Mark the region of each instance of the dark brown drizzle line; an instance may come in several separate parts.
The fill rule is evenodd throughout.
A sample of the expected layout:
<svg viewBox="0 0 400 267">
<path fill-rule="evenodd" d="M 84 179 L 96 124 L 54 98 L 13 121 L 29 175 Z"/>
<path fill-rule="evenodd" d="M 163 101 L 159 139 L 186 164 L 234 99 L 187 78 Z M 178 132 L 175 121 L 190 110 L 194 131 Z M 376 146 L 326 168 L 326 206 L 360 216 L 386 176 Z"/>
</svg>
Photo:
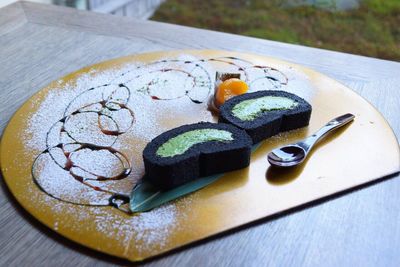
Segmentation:
<svg viewBox="0 0 400 267">
<path fill-rule="evenodd" d="M 90 184 L 85 181 L 92 180 L 100 181 L 113 180 L 121 180 L 126 178 L 132 171 L 129 159 L 122 153 L 112 147 L 120 135 L 124 133 L 131 128 L 134 122 L 134 112 L 126 106 L 131 96 L 131 90 L 125 85 L 133 80 L 140 78 L 144 74 L 140 74 L 123 83 L 118 84 L 119 87 L 124 87 L 128 93 L 128 97 L 125 103 L 121 103 L 112 101 L 112 97 L 116 90 L 111 93 L 109 97 L 98 102 L 90 103 L 67 115 L 69 109 L 76 99 L 88 92 L 102 87 L 114 85 L 110 83 L 87 89 L 76 96 L 67 106 L 64 113 L 64 117 L 55 123 L 50 128 L 46 135 L 46 144 L 47 148 L 36 157 L 33 163 L 31 172 L 34 181 L 41 191 L 58 200 L 75 205 L 92 206 L 105 206 L 102 204 L 89 204 L 75 203 L 55 196 L 45 190 L 39 183 L 35 174 L 35 168 L 38 158 L 42 155 L 48 153 L 53 161 L 62 169 L 69 172 L 74 179 L 94 190 L 108 193 L 112 195 L 109 199 L 109 205 L 117 208 L 125 212 L 129 212 L 129 208 L 124 207 L 129 203 L 129 196 L 112 192 Z M 199 100 L 192 98 L 189 94 L 192 89 L 196 87 L 197 78 L 191 73 L 198 68 L 204 72 L 207 82 L 201 85 L 204 87 L 208 84 L 208 90 L 207 97 L 213 91 L 211 77 L 207 70 L 198 63 L 205 62 L 214 61 L 231 65 L 237 67 L 238 71 L 242 71 L 245 76 L 245 81 L 251 83 L 255 81 L 249 81 L 248 69 L 253 68 L 263 69 L 265 76 L 258 79 L 268 79 L 283 85 L 287 85 L 288 79 L 281 71 L 271 67 L 254 65 L 245 67 L 241 66 L 236 63 L 228 60 L 235 60 L 251 64 L 251 62 L 246 60 L 234 57 L 219 57 L 215 58 L 192 60 L 180 60 L 176 59 L 155 61 L 151 63 L 136 67 L 131 70 L 120 75 L 122 77 L 135 70 L 162 63 L 172 63 L 195 64 L 194 68 L 190 72 L 176 68 L 164 68 L 153 70 L 145 74 L 151 73 L 175 71 L 185 74 L 189 78 L 193 80 L 192 87 L 185 91 L 184 95 L 173 98 L 161 98 L 157 96 L 151 95 L 150 89 L 151 85 L 155 84 L 154 80 L 148 83 L 144 90 L 136 90 L 149 96 L 154 100 L 172 100 L 187 96 L 193 103 L 200 104 L 208 99 Z M 103 134 L 116 137 L 110 146 L 99 146 L 94 144 L 78 142 L 72 135 L 65 130 L 64 124 L 71 116 L 84 113 L 96 113 L 98 116 L 98 127 Z M 118 158 L 124 168 L 121 172 L 112 177 L 103 177 L 75 165 L 71 158 L 72 153 L 83 149 L 100 150 L 106 150 Z M 118 124 L 110 115 L 104 113 L 104 110 L 114 111 L 123 109 L 128 110 L 132 119 L 130 125 L 126 131 L 120 131 Z M 51 131 L 58 123 L 62 123 L 60 134 L 64 133 L 75 142 L 64 144 L 60 143 L 55 146 L 48 145 L 48 138 Z M 54 148 L 58 148 L 62 150 L 67 159 L 67 163 L 63 166 L 55 159 L 51 152 Z M 115 123 L 117 130 L 110 131 L 103 127 L 100 120 L 100 116 L 105 116 Z M 73 167 L 77 168 L 97 178 L 86 178 L 70 171 Z M 275 71 L 281 74 L 284 80 L 280 81 L 273 77 L 268 75 L 268 71 Z M 82 111 L 86 108 L 96 104 L 100 104 L 102 108 L 100 111 Z M 65 150 L 65 145 L 79 145 L 79 147 L 69 152 Z M 109 104 L 118 105 L 118 109 L 110 107 Z"/>
<path fill-rule="evenodd" d="M 108 193 L 113 196 L 109 199 L 109 205 L 119 208 L 128 202 L 129 197 L 121 194 L 116 194 L 112 192 L 90 184 L 86 181 L 93 180 L 99 181 L 120 180 L 125 178 L 131 173 L 131 167 L 129 159 L 126 155 L 112 147 L 120 135 L 126 132 L 120 130 L 117 122 L 109 115 L 104 113 L 105 110 L 114 111 L 123 109 L 128 110 L 132 120 L 127 130 L 132 127 L 134 120 L 134 114 L 132 110 L 126 106 L 126 105 L 130 98 L 130 91 L 127 87 L 128 97 L 124 104 L 110 100 L 116 90 L 113 91 L 107 99 L 91 103 L 79 108 L 79 109 L 64 117 L 55 123 L 50 128 L 46 135 L 46 143 L 47 149 L 42 152 L 36 157 L 32 166 L 32 176 L 35 183 L 40 189 L 48 195 L 59 200 L 72 204 L 90 206 L 105 206 L 103 205 L 75 203 L 55 196 L 45 190 L 37 180 L 35 173 L 35 168 L 37 160 L 44 154 L 48 153 L 52 160 L 56 164 L 62 169 L 68 172 L 76 180 L 84 185 L 89 187 L 94 190 Z M 100 146 L 95 144 L 79 142 L 63 127 L 70 117 L 82 113 L 94 113 L 98 115 L 97 126 L 104 135 L 114 136 L 116 137 L 110 146 Z M 72 153 L 77 152 L 84 149 L 89 149 L 93 151 L 106 150 L 116 157 L 124 167 L 122 171 L 116 175 L 109 177 L 101 176 L 74 164 L 71 158 Z M 74 141 L 66 144 L 60 143 L 54 146 L 50 146 L 48 142 L 49 138 L 49 135 L 54 128 L 58 123 L 62 124 L 59 137 L 60 140 L 62 134 L 65 134 Z M 56 160 L 51 152 L 51 149 L 60 148 L 66 158 L 66 162 L 63 166 Z M 114 122 L 118 130 L 111 130 L 105 129 L 100 120 L 101 116 L 105 116 Z M 77 168 L 90 175 L 97 178 L 86 178 L 73 172 L 73 168 Z M 102 107 L 100 111 L 86 111 L 83 109 L 99 103 Z M 65 148 L 66 145 L 79 145 L 79 147 L 71 151 L 67 151 Z M 108 104 L 112 104 L 118 106 L 118 109 L 110 107 Z M 65 114 L 66 113 L 71 103 L 66 108 Z M 130 210 L 124 209 L 125 212 Z M 120 87 L 124 87 L 122 84 Z"/>
</svg>

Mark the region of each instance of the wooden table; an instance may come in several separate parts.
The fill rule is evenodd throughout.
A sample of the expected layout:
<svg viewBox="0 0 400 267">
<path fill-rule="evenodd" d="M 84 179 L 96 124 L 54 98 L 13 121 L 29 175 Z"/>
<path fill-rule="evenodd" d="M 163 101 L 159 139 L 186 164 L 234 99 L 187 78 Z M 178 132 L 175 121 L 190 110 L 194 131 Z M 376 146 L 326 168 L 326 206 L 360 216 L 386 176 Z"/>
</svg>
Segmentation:
<svg viewBox="0 0 400 267">
<path fill-rule="evenodd" d="M 366 98 L 381 111 L 392 126 L 397 136 L 400 136 L 400 63 L 240 36 L 149 21 L 140 21 L 128 18 L 84 12 L 66 8 L 22 2 L 0 9 L 0 131 L 2 132 L 13 113 L 31 96 L 51 81 L 80 68 L 100 61 L 131 54 L 160 50 L 183 49 L 216 49 L 240 51 L 275 57 L 310 67 L 342 82 Z M 400 179 L 393 178 L 299 211 L 270 220 L 265 220 L 147 262 L 152 265 L 238 266 L 400 266 Z M 2 181 L 0 195 L 0 266 L 93 266 L 103 266 L 128 263 L 79 246 L 48 230 L 23 210 L 13 198 Z"/>
</svg>

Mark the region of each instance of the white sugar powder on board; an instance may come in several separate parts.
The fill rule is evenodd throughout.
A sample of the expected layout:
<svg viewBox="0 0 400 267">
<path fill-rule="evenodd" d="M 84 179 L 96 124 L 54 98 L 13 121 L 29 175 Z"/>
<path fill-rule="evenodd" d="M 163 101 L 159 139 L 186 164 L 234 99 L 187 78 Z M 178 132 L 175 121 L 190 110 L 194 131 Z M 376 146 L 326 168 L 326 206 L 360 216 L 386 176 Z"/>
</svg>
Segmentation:
<svg viewBox="0 0 400 267">
<path fill-rule="evenodd" d="M 128 253 L 129 247 L 133 245 L 137 251 L 148 250 L 157 247 L 161 247 L 165 246 L 170 233 L 176 226 L 177 209 L 174 204 L 167 204 L 151 211 L 133 215 L 128 219 L 124 219 L 120 216 L 116 216 L 109 213 L 98 213 L 95 218 L 97 230 L 113 238 L 121 239 L 126 245 L 126 253 Z"/>
<path fill-rule="evenodd" d="M 46 135 L 52 125 L 62 119 L 65 111 L 69 104 L 79 95 L 78 100 L 74 102 L 66 114 L 71 114 L 74 110 L 92 102 L 99 102 L 99 93 L 103 94 L 109 92 L 108 88 L 101 86 L 113 82 L 113 88 L 117 88 L 119 83 L 125 83 L 131 90 L 130 101 L 126 104 L 134 112 L 134 125 L 120 137 L 149 141 L 157 135 L 163 132 L 173 125 L 161 125 L 157 120 L 157 116 L 161 113 L 172 120 L 178 112 L 186 115 L 180 120 L 189 123 L 196 121 L 196 116 L 212 119 L 211 115 L 206 109 L 206 99 L 209 93 L 205 88 L 213 88 L 213 77 L 215 70 L 206 62 L 199 63 L 202 69 L 192 64 L 184 64 L 165 62 L 161 62 L 150 66 L 138 68 L 142 63 L 126 65 L 118 69 L 113 69 L 101 72 L 92 71 L 78 78 L 76 82 L 64 85 L 59 81 L 60 88 L 49 91 L 43 101 L 39 103 L 32 103 L 32 108 L 39 106 L 36 112 L 29 118 L 26 130 L 21 137 L 28 149 L 40 152 L 46 150 Z M 57 221 L 54 225 L 55 230 L 65 227 L 81 227 L 80 221 L 84 221 L 94 218 L 87 213 L 95 215 L 96 230 L 112 238 L 120 239 L 127 245 L 127 254 L 130 246 L 135 246 L 135 250 L 142 251 L 164 246 L 168 241 L 169 233 L 177 227 L 178 208 L 172 203 L 158 208 L 150 212 L 134 215 L 130 217 L 122 216 L 109 212 L 110 207 L 85 207 L 80 214 L 75 214 L 79 220 L 73 224 L 66 225 L 61 221 Z M 75 180 L 65 184 L 58 176 L 68 173 L 53 163 L 42 166 L 46 173 L 42 178 L 44 188 L 50 190 L 53 195 L 73 202 L 80 198 L 85 198 L 90 203 L 95 203 L 106 205 L 109 197 L 107 193 L 95 191 Z M 93 114 L 86 116 L 81 115 L 74 117 L 79 120 L 75 125 L 73 119 L 66 125 L 79 130 L 74 133 L 74 137 L 83 139 L 81 141 L 106 145 L 113 143 L 114 139 L 103 135 L 87 125 L 94 123 Z M 182 67 L 187 72 L 194 72 L 198 76 L 207 73 L 211 76 L 196 80 L 201 83 L 196 88 L 189 92 L 185 90 L 174 90 L 174 84 L 181 83 L 189 85 L 193 83 L 190 77 L 186 78 L 182 72 L 172 71 L 158 76 L 158 82 L 164 86 L 165 90 L 161 91 L 155 86 L 151 86 L 147 92 L 145 85 L 152 81 L 154 74 L 148 75 L 152 71 L 162 68 L 168 68 L 172 66 Z M 85 155 L 84 150 L 78 159 L 84 161 L 89 158 L 86 162 L 79 162 L 87 169 L 107 175 L 113 174 L 110 170 L 119 163 L 109 154 L 95 153 Z M 62 126 L 58 125 L 50 135 L 49 144 L 56 145 L 61 142 L 66 143 L 72 142 L 71 138 L 64 136 L 60 137 L 59 132 Z M 119 113 L 115 119 L 122 129 L 128 128 L 132 120 L 129 116 L 129 112 L 124 111 Z M 306 82 L 301 82 L 291 70 L 286 69 L 289 73 L 289 84 L 296 85 L 295 89 L 290 85 L 284 89 L 296 90 L 299 85 L 302 89 L 306 88 Z M 74 213 L 78 210 L 75 205 L 65 209 L 67 204 L 59 202 L 63 204 L 52 206 L 54 213 L 58 213 L 67 211 Z M 119 181 L 108 181 L 103 183 L 108 191 L 113 192 L 118 188 L 117 184 L 126 183 L 127 179 Z M 123 98 L 128 96 L 121 90 L 115 97 L 116 102 L 123 103 Z M 98 110 L 101 105 L 97 104 L 83 108 L 84 111 Z M 112 147 L 116 149 L 122 149 L 124 145 L 118 138 Z M 187 54 L 177 57 L 181 60 L 191 60 L 196 58 Z M 154 100 L 158 98 L 168 98 L 170 97 L 178 98 L 171 102 Z M 194 104 L 186 99 L 190 98 L 204 103 Z M 182 201 L 190 206 L 190 197 L 185 197 Z M 109 121 L 108 129 L 115 130 L 115 125 Z M 58 152 L 57 157 L 59 161 L 63 163 L 63 156 Z M 90 88 L 96 88 L 89 93 L 80 95 Z M 128 183 L 126 190 L 130 191 L 133 185 Z M 91 182 L 97 186 L 101 186 L 102 182 Z M 139 151 L 144 148 L 139 145 L 135 148 Z M 138 74 L 146 74 L 137 79 Z M 179 213 L 181 219 L 185 214 Z M 260 75 L 256 72 L 250 75 Z M 259 86 L 265 86 L 260 81 Z M 189 110 L 193 111 L 184 113 Z"/>
<path fill-rule="evenodd" d="M 179 224 L 184 222 L 187 218 L 185 214 L 179 211 L 190 209 L 192 202 L 197 195 L 193 194 L 180 199 L 176 204 L 175 202 L 164 205 L 147 212 L 140 213 L 128 216 L 119 212 L 110 212 L 110 207 L 90 207 L 82 208 L 80 212 L 76 207 L 63 205 L 52 206 L 51 208 L 54 214 L 57 214 L 58 219 L 53 225 L 53 229 L 57 231 L 67 227 L 71 229 L 77 228 L 81 231 L 85 224 L 84 222 L 88 220 L 94 220 L 95 224 L 95 229 L 88 228 L 86 231 L 94 231 L 99 232 L 108 237 L 118 241 L 125 246 L 125 256 L 133 249 L 141 253 L 165 247 L 169 241 L 170 233 L 179 229 Z M 76 220 L 72 223 L 65 223 L 63 218 L 69 218 L 72 216 Z"/>
<path fill-rule="evenodd" d="M 175 203 L 171 203 L 159 207 L 148 212 L 145 212 L 133 215 L 128 219 L 108 213 L 107 214 L 100 210 L 95 211 L 96 215 L 97 230 L 111 237 L 122 239 L 126 246 L 125 253 L 129 253 L 129 249 L 132 245 L 138 252 L 148 251 L 157 248 L 162 248 L 167 244 L 170 233 L 178 228 L 180 223 L 187 218 L 185 213 L 179 213 L 179 222 L 178 219 L 178 208 Z M 193 194 L 183 198 L 178 201 L 179 210 L 185 210 L 190 209 L 192 202 L 197 195 Z M 116 233 L 112 233 L 111 229 L 116 229 Z M 104 216 L 107 216 L 107 220 L 104 220 Z"/>
<path fill-rule="evenodd" d="M 35 102 L 32 103 L 32 108 L 35 108 L 39 105 L 37 112 L 33 113 L 28 120 L 28 124 L 26 129 L 21 136 L 24 141 L 27 148 L 35 150 L 44 150 L 46 147 L 46 137 L 47 133 L 53 124 L 63 118 L 64 112 L 70 102 L 80 93 L 94 86 L 100 85 L 102 81 L 106 83 L 106 76 L 110 79 L 115 76 L 115 71 L 111 71 L 111 73 L 104 72 L 94 77 L 88 74 L 81 76 L 74 85 L 67 84 L 62 87 L 49 91 L 44 100 L 39 103 Z M 57 83 L 62 85 L 62 79 Z"/>
<path fill-rule="evenodd" d="M 56 221 L 53 229 L 82 227 L 81 221 L 85 221 L 92 218 L 88 213 L 95 214 L 96 230 L 113 238 L 123 239 L 127 246 L 132 243 L 140 251 L 164 246 L 168 239 L 169 234 L 176 226 L 177 209 L 174 203 L 163 206 L 149 212 L 134 215 L 128 218 L 109 212 L 110 207 L 90 207 L 82 208 L 80 213 L 76 215 L 76 207 L 62 202 L 51 207 L 54 213 L 73 213 L 77 221 L 73 224 Z M 75 97 L 90 88 L 108 83 L 121 73 L 134 69 L 135 65 L 128 65 L 121 69 L 83 75 L 73 84 L 68 84 L 48 92 L 41 103 L 32 103 L 33 108 L 39 105 L 36 111 L 28 120 L 26 131 L 21 136 L 29 150 L 42 151 L 46 150 L 46 139 L 47 133 L 53 125 L 63 118 L 65 110 Z M 42 159 L 47 159 L 47 164 L 44 160 L 40 160 L 40 182 L 43 187 L 56 197 L 72 202 L 79 202 L 80 197 L 86 197 L 88 203 L 97 203 L 106 206 L 109 197 L 104 193 L 93 190 L 77 181 L 70 175 L 51 160 L 48 154 Z M 155 124 L 157 113 L 163 112 L 163 108 L 158 107 L 149 97 L 140 93 L 133 93 L 127 106 L 133 110 L 135 118 L 135 125 L 125 134 L 136 138 L 141 137 L 149 140 L 166 129 Z M 82 166 L 94 172 L 109 175 L 112 168 L 107 169 L 107 163 L 118 164 L 110 154 L 102 155 L 103 152 L 91 152 L 91 155 L 85 155 L 85 150 L 81 150 L 81 155 L 75 155 L 75 160 Z M 61 142 L 68 143 L 73 141 L 67 136 L 62 136 L 60 141 L 60 134 L 61 125 L 56 125 L 49 136 L 48 143 L 53 146 Z M 55 148 L 51 153 L 61 165 L 66 164 L 62 153 Z M 82 124 L 94 122 L 90 115 L 86 119 L 80 115 L 81 124 L 76 124 L 77 128 L 88 129 Z M 54 202 L 50 196 L 46 196 L 47 201 L 40 203 L 41 208 Z M 149 113 L 143 112 L 146 105 L 153 105 L 155 112 Z M 122 144 L 117 142 L 113 147 L 118 149 Z M 186 202 L 191 198 L 185 198 L 181 200 Z M 86 163 L 81 161 L 89 157 Z M 92 166 L 94 162 L 101 165 Z M 88 107 L 87 110 L 98 107 Z M 118 122 L 124 119 L 120 116 Z M 100 162 L 105 159 L 104 165 Z M 84 100 L 90 102 L 90 98 Z M 100 140 L 96 138 L 93 142 Z M 68 145 L 72 147 L 77 145 Z"/>
</svg>

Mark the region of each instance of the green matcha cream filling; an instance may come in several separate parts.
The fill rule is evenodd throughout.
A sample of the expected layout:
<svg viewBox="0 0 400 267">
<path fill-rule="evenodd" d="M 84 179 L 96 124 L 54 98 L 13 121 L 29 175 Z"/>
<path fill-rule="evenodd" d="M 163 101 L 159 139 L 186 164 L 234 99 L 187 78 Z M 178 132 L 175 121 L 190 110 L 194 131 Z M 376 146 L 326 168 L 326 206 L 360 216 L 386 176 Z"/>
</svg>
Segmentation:
<svg viewBox="0 0 400 267">
<path fill-rule="evenodd" d="M 228 131 L 224 130 L 214 129 L 198 129 L 183 133 L 172 138 L 167 141 L 163 144 L 157 149 L 156 154 L 161 157 L 170 157 L 183 154 L 194 145 L 206 142 L 213 141 L 219 141 L 226 142 L 233 141 L 232 133 Z"/>
<path fill-rule="evenodd" d="M 255 119 L 264 112 L 272 111 L 277 110 L 286 110 L 291 109 L 297 106 L 299 104 L 294 100 L 286 97 L 274 96 L 265 96 L 258 98 L 245 100 L 235 105 L 232 110 L 233 116 L 234 116 L 244 121 L 250 121 Z"/>
</svg>

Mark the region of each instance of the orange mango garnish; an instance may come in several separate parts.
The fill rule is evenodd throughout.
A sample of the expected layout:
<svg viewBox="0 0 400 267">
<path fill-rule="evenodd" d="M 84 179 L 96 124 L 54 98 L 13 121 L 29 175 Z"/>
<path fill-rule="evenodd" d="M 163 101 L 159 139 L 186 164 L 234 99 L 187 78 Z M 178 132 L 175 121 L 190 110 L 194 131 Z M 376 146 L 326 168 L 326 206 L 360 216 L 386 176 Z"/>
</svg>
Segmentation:
<svg viewBox="0 0 400 267">
<path fill-rule="evenodd" d="M 239 95 L 246 93 L 248 90 L 248 85 L 243 81 L 237 78 L 231 78 L 222 82 L 218 87 L 215 94 L 215 103 L 217 107 L 218 107 L 224 103 L 224 102 L 233 97 Z"/>
</svg>

